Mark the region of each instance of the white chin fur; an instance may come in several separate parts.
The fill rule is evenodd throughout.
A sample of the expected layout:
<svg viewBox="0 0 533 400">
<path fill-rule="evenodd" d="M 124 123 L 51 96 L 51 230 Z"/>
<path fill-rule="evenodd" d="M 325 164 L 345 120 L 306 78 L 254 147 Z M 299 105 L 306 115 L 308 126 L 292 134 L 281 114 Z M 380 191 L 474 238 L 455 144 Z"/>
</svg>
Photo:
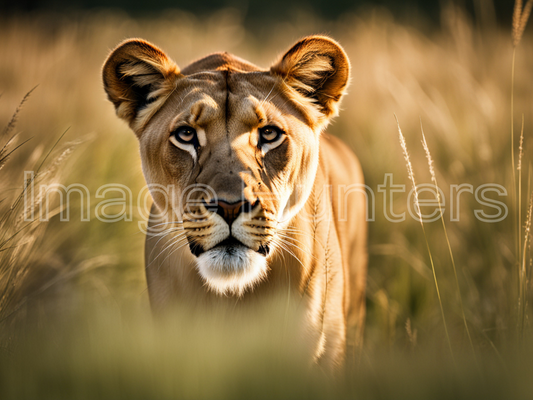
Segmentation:
<svg viewBox="0 0 533 400">
<path fill-rule="evenodd" d="M 206 251 L 197 258 L 197 268 L 200 274 L 210 289 L 222 295 L 234 294 L 239 296 L 265 278 L 268 270 L 266 258 L 258 253 L 250 249 L 243 246 L 235 247 L 219 247 Z"/>
</svg>

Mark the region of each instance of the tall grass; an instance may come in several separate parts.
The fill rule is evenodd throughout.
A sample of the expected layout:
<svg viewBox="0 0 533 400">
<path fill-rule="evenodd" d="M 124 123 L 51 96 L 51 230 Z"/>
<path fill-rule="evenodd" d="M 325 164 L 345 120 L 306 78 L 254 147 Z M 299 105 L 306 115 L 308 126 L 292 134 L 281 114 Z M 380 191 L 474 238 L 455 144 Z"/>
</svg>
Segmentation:
<svg viewBox="0 0 533 400">
<path fill-rule="evenodd" d="M 424 237 L 428 253 L 435 287 L 440 309 L 447 342 L 452 356 L 453 358 L 453 352 L 448 329 L 444 312 L 441 294 L 439 289 L 439 285 L 436 273 L 435 266 L 424 224 L 423 217 L 420 207 L 418 191 L 413 169 L 404 136 L 401 130 L 399 122 L 396 116 L 395 116 L 398 128 L 399 138 L 407 169 L 409 179 L 411 182 L 414 193 L 414 201 Z M 430 162 L 430 173 L 432 171 L 432 162 Z"/>
<path fill-rule="evenodd" d="M 36 257 L 40 244 L 38 240 L 46 225 L 39 220 L 30 220 L 25 217 L 30 207 L 33 209 L 37 204 L 27 205 L 24 201 L 25 193 L 34 180 L 49 184 L 58 179 L 57 174 L 66 156 L 61 157 L 43 171 L 41 170 L 53 148 L 47 154 L 39 167 L 29 165 L 24 167 L 35 172 L 33 179 L 25 181 L 21 191 L 9 186 L 14 184 L 13 178 L 22 179 L 17 168 L 10 168 L 9 161 L 22 146 L 28 144 L 29 139 L 16 145 L 18 134 L 13 132 L 16 128 L 19 114 L 34 88 L 24 96 L 24 97 L 4 129 L 2 137 L 4 141 L 0 150 L 0 168 L 4 176 L 1 181 L 0 190 L 3 197 L 0 204 L 0 323 L 4 324 L 18 310 L 25 299 L 20 297 L 20 289 Z M 52 210 L 48 217 L 53 217 L 56 211 Z M 29 158 L 35 163 L 36 154 Z M 68 152 L 72 150 L 72 146 L 64 151 Z"/>
<path fill-rule="evenodd" d="M 530 240 L 530 232 L 531 218 L 529 206 L 527 217 L 525 223 L 525 236 L 523 250 L 520 242 L 522 237 L 522 193 L 521 189 L 522 183 L 521 164 L 522 166 L 523 144 L 524 119 L 522 116 L 522 124 L 519 147 L 519 159 L 517 168 L 518 172 L 518 239 L 517 237 L 519 278 L 518 283 L 519 287 L 518 304 L 518 331 L 520 337 L 522 337 L 525 323 L 527 303 L 526 294 L 527 289 L 526 258 L 526 254 L 527 244 Z M 533 0 L 529 0 L 523 9 L 521 0 L 515 0 L 512 25 L 513 54 L 512 59 L 511 98 L 511 136 L 513 163 L 513 184 L 516 185 L 514 167 L 514 82 L 516 51 L 521 39 L 529 18 L 533 5 Z"/>
<path fill-rule="evenodd" d="M 50 152 L 36 180 L 85 184 L 92 193 L 92 212 L 99 201 L 94 195 L 99 186 L 110 183 L 126 184 L 136 196 L 144 184 L 134 135 L 117 119 L 100 85 L 100 67 L 109 50 L 126 37 L 144 37 L 166 50 L 180 66 L 213 51 L 228 51 L 267 68 L 277 55 L 303 35 L 327 31 L 345 47 L 352 63 L 353 79 L 340 116 L 328 130 L 346 141 L 360 157 L 367 183 L 376 193 L 376 221 L 370 222 L 367 318 L 363 352 L 357 366 L 333 380 L 309 364 L 303 343 L 280 327 L 297 325 L 294 310 L 287 309 L 285 302 L 275 298 L 259 315 L 233 314 L 222 311 L 213 319 L 178 308 L 174 317 L 155 324 L 149 314 L 143 266 L 143 237 L 138 226 L 146 217 L 135 205 L 131 219 L 112 223 L 79 220 L 79 204 L 74 202 L 69 223 L 60 221 L 57 215 L 48 222 L 29 225 L 0 249 L 1 330 L 10 351 L 0 354 L 0 397 L 5 398 L 246 398 L 255 397 L 356 398 L 529 398 L 531 391 L 531 299 L 531 171 L 522 189 L 533 146 L 528 134 L 532 122 L 530 84 L 533 67 L 532 38 L 525 26 L 530 8 L 530 0 L 515 18 L 513 37 L 488 18 L 474 22 L 458 6 L 444 6 L 441 25 L 430 30 L 425 20 L 409 25 L 397 21 L 385 10 L 366 10 L 330 22 L 305 13 L 296 13 L 292 23 L 270 23 L 267 29 L 245 30 L 239 10 L 226 10 L 203 18 L 176 10 L 157 17 L 134 19 L 116 12 L 103 11 L 67 16 L 40 14 L 0 19 L 0 122 L 9 132 L 0 144 L 10 143 L 0 158 L 0 218 L 7 218 L 0 235 L 10 238 L 22 227 L 20 203 L 11 210 L 14 201 L 25 189 L 23 170 L 35 170 Z M 441 220 L 420 226 L 408 216 L 404 222 L 391 223 L 383 216 L 383 197 L 377 190 L 386 173 L 394 173 L 394 184 L 409 183 L 393 114 L 398 115 L 417 181 L 438 183 L 444 194 L 440 208 Z M 493 196 L 508 205 L 510 217 L 494 224 L 476 219 L 474 210 L 493 211 L 465 191 L 454 205 L 458 220 L 452 219 L 450 184 L 470 184 L 475 188 L 487 183 L 513 186 L 506 197 Z M 516 162 L 513 117 L 509 133 L 509 98 L 512 114 L 524 115 Z M 408 212 L 407 192 L 395 194 L 394 212 Z M 39 84 L 21 110 L 12 117 L 26 91 Z M 424 121 L 423 146 L 417 146 L 420 135 L 420 118 Z M 15 316 L 20 322 L 15 329 L 5 327 Z M 62 154 L 69 154 L 69 160 L 56 164 Z M 70 127 L 56 147 L 57 139 Z M 89 134 L 93 139 L 79 144 Z"/>
</svg>

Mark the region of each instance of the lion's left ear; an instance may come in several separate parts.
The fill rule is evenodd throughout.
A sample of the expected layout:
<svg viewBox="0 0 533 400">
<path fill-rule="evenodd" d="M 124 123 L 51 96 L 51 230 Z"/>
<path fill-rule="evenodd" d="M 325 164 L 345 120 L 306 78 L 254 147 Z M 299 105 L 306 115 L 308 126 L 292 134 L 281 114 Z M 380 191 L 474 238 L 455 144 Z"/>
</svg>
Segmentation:
<svg viewBox="0 0 533 400">
<path fill-rule="evenodd" d="M 321 112 L 327 117 L 337 116 L 339 103 L 348 85 L 350 70 L 350 65 L 347 55 L 339 44 L 331 38 L 320 36 L 310 36 L 299 41 L 275 64 L 271 68 L 271 73 L 282 77 L 287 84 L 304 96 L 313 100 L 318 106 Z"/>
</svg>

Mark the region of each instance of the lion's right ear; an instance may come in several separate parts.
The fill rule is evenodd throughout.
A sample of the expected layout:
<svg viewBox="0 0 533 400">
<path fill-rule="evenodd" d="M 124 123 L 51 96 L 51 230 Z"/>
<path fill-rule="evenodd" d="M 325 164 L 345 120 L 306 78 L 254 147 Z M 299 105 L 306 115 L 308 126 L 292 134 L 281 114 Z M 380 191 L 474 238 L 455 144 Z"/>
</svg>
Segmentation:
<svg viewBox="0 0 533 400">
<path fill-rule="evenodd" d="M 103 79 L 104 87 L 109 99 L 115 106 L 117 115 L 128 123 L 133 130 L 138 131 L 150 117 L 157 111 L 172 92 L 180 75 L 178 66 L 167 57 L 163 51 L 151 44 L 141 39 L 130 39 L 125 41 L 112 51 L 105 62 L 103 68 Z"/>
</svg>

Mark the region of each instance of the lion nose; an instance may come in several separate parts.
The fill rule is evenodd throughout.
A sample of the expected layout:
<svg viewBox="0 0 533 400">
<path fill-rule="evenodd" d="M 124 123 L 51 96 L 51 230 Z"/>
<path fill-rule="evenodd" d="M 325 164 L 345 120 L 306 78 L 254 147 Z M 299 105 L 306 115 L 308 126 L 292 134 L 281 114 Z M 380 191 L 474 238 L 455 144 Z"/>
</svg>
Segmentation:
<svg viewBox="0 0 533 400">
<path fill-rule="evenodd" d="M 252 205 L 248 202 L 244 200 L 232 203 L 227 202 L 222 200 L 216 201 L 216 212 L 231 226 L 233 222 L 242 212 L 250 212 L 252 209 Z"/>
</svg>

